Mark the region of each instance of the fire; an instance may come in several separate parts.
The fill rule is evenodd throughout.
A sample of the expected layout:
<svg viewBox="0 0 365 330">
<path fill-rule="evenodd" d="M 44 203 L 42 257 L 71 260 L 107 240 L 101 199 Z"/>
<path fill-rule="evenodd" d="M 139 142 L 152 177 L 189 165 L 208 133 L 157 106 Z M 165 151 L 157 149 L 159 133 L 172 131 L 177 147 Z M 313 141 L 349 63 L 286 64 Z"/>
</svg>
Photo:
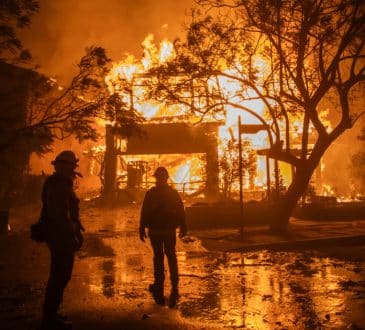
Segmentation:
<svg viewBox="0 0 365 330">
<path fill-rule="evenodd" d="M 335 191 L 334 190 L 330 185 L 324 184 L 322 185 L 323 193 L 321 193 L 325 196 L 333 196 L 335 195 Z"/>
<path fill-rule="evenodd" d="M 141 61 L 144 69 L 147 70 L 151 68 L 156 65 L 159 65 L 174 59 L 175 55 L 174 47 L 172 43 L 168 40 L 164 40 L 160 43 L 160 47 L 158 49 L 154 42 L 154 38 L 153 34 L 149 34 L 142 43 L 142 46 L 144 51 L 144 55 Z"/>
<path fill-rule="evenodd" d="M 142 43 L 143 51 L 143 57 L 139 62 L 133 55 L 126 55 L 124 60 L 114 64 L 105 80 L 110 93 L 119 93 L 125 102 L 131 105 L 148 120 L 157 118 L 172 117 L 186 114 L 186 108 L 181 105 L 166 105 L 146 98 L 147 90 L 143 82 L 146 72 L 155 66 L 163 64 L 174 59 L 176 55 L 172 43 L 164 39 L 157 47 L 153 35 L 149 34 Z M 197 169 L 201 160 L 196 157 L 181 156 L 180 164 L 176 166 L 170 164 L 171 180 L 179 190 L 191 191 L 193 189 L 198 189 L 199 184 L 192 184 L 204 181 L 202 175 Z M 252 91 L 248 91 L 248 95 L 252 100 L 243 102 L 239 100 L 241 87 L 238 81 L 223 76 L 208 80 L 208 88 L 212 90 L 219 87 L 226 97 L 230 98 L 233 103 L 241 102 L 243 106 L 255 110 L 259 116 L 264 116 L 265 107 L 262 101 L 258 100 L 257 95 Z M 220 158 L 226 151 L 228 142 L 233 139 L 238 140 L 238 115 L 242 118 L 245 124 L 260 124 L 257 118 L 228 105 L 225 110 L 224 124 L 219 129 L 219 148 L 218 153 Z M 250 139 L 253 148 L 268 148 L 267 132 L 260 132 L 257 134 L 244 137 Z M 266 171 L 266 161 L 258 157 L 258 167 L 254 185 L 263 188 L 266 183 L 265 175 Z M 235 68 L 227 68 L 223 58 L 219 65 L 227 75 L 235 75 L 240 68 L 240 62 L 235 63 Z M 149 156 L 138 155 L 139 160 L 152 161 Z M 263 70 L 266 64 L 260 59 L 255 59 Z M 169 159 L 165 159 L 164 164 L 168 166 Z M 131 156 L 124 156 L 125 159 L 131 160 Z M 200 107 L 206 106 L 203 102 Z M 190 121 L 195 121 L 191 116 Z M 245 186 L 248 187 L 248 181 Z"/>
<path fill-rule="evenodd" d="M 148 164 L 145 169 L 147 173 L 147 177 L 140 177 L 140 181 L 138 185 L 143 184 L 147 184 L 148 187 L 154 184 L 154 180 L 152 175 L 156 167 L 163 165 L 169 169 L 169 182 L 177 189 L 185 194 L 189 194 L 195 192 L 203 187 L 201 164 L 201 159 L 203 155 L 199 154 L 188 154 L 184 155 L 176 154 L 171 154 L 167 155 L 124 155 L 121 160 L 118 170 L 117 175 L 119 179 L 118 186 L 121 188 L 125 187 L 127 183 L 128 169 L 129 164 L 141 163 Z"/>
<path fill-rule="evenodd" d="M 179 121 L 178 116 L 185 115 L 185 121 L 188 111 L 187 106 L 179 105 L 169 105 L 149 99 L 145 79 L 150 78 L 147 74 L 150 69 L 173 60 L 176 56 L 173 44 L 167 40 L 163 40 L 157 47 L 153 35 L 149 34 L 142 43 L 143 55 L 142 60 L 137 60 L 133 55 L 126 55 L 123 61 L 115 63 L 105 79 L 110 93 L 119 93 L 124 101 L 139 112 L 148 120 L 157 120 L 163 122 L 170 118 L 169 122 Z M 219 69 L 223 70 L 223 75 L 208 80 L 207 86 L 210 91 L 219 90 L 231 104 L 238 104 L 244 108 L 250 109 L 259 117 L 266 119 L 266 106 L 254 89 L 247 89 L 242 96 L 242 85 L 238 80 L 230 78 L 240 75 L 244 71 L 238 59 L 232 67 L 227 67 L 227 62 L 223 59 L 218 63 Z M 203 175 L 197 169 L 201 160 L 197 157 L 184 155 L 180 157 L 180 162 L 172 161 L 173 156 L 165 156 L 162 164 L 169 166 L 172 182 L 176 184 L 180 190 L 185 190 L 197 189 L 197 186 L 190 182 L 203 182 Z M 238 140 L 238 117 L 241 117 L 242 124 L 263 124 L 258 118 L 250 113 L 227 104 L 224 110 L 225 115 L 224 122 L 219 129 L 219 142 L 218 155 L 220 159 L 227 153 L 228 144 Z M 267 189 L 267 162 L 264 156 L 257 155 L 254 179 L 250 179 L 248 174 L 244 175 L 246 179 L 245 186 L 248 190 L 254 184 L 255 189 Z M 268 132 L 264 130 L 254 134 L 247 134 L 242 137 L 249 141 L 248 145 L 255 150 L 269 148 Z M 257 56 L 252 59 L 262 75 L 269 71 L 269 67 L 263 58 Z M 291 179 L 291 167 L 281 164 L 280 170 L 284 184 L 288 186 Z M 300 117 L 292 123 L 292 135 L 294 139 L 300 137 L 302 126 Z M 139 155 L 136 159 L 148 162 L 152 164 L 154 160 L 147 156 Z M 206 107 L 204 100 L 194 106 Z M 131 156 L 124 156 L 124 162 L 131 161 Z M 192 124 L 197 119 L 190 116 L 189 120 Z M 273 169 L 273 161 L 268 164 Z M 320 116 L 326 116 L 325 112 Z M 189 97 L 188 91 L 185 96 Z M 280 124 L 284 128 L 284 123 Z"/>
<path fill-rule="evenodd" d="M 117 92 L 120 88 L 120 84 L 115 84 L 118 80 L 122 80 L 124 79 L 130 82 L 133 80 L 135 74 L 141 70 L 139 66 L 135 64 L 136 61 L 133 55 L 128 55 L 124 61 L 118 63 L 114 63 L 112 68 L 109 74 L 105 79 L 109 89 L 109 91 L 113 92 Z"/>
</svg>

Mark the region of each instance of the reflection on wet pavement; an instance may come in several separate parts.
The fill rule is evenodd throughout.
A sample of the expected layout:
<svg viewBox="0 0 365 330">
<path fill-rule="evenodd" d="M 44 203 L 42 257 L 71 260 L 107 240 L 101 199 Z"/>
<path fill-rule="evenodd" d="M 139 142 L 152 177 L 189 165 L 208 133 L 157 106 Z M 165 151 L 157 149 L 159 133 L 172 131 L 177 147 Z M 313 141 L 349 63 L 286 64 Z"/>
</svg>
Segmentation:
<svg viewBox="0 0 365 330">
<path fill-rule="evenodd" d="M 153 281 L 152 262 L 152 253 L 149 243 L 143 244 L 137 238 L 137 212 L 122 213 L 104 212 L 102 216 L 89 217 L 83 250 L 78 254 L 72 280 L 67 290 L 64 303 L 65 309 L 74 316 L 80 313 L 86 318 L 98 317 L 104 323 L 106 316 L 124 313 L 144 322 L 152 320 L 168 319 L 179 328 L 189 329 L 236 328 L 259 329 L 310 329 L 327 328 L 338 329 L 345 328 L 358 329 L 365 326 L 365 261 L 351 261 L 323 256 L 314 251 L 294 252 L 273 252 L 227 253 L 206 251 L 194 237 L 187 244 L 179 240 L 177 244 L 180 280 L 180 300 L 177 311 L 155 306 L 147 290 L 148 285 Z M 17 318 L 28 317 L 29 311 L 41 304 L 48 267 L 45 247 L 31 243 L 30 247 L 21 248 L 24 236 L 9 237 L 9 241 L 18 239 L 19 250 L 14 258 L 24 259 L 22 271 L 7 275 L 2 269 L 16 268 L 18 263 L 11 258 L 1 263 L 2 284 L 0 284 L 0 316 L 10 313 L 7 309 L 11 305 Z M 170 294 L 168 277 L 165 285 L 166 295 Z M 28 250 L 34 254 L 26 260 Z M 352 249 L 365 249 L 364 245 Z M 35 264 L 39 271 L 34 271 Z"/>
<path fill-rule="evenodd" d="M 324 327 L 339 328 L 349 324 L 365 325 L 362 311 L 365 305 L 365 263 L 347 263 L 327 258 L 320 258 L 307 253 L 271 252 L 266 251 L 258 253 L 215 253 L 203 251 L 178 252 L 181 297 L 179 308 L 182 317 L 192 321 L 200 321 L 215 327 L 262 329 L 285 328 L 311 329 Z M 152 280 L 151 255 L 146 246 L 142 248 L 128 249 L 123 239 L 103 238 L 103 244 L 113 248 L 113 256 L 105 257 L 93 257 L 82 259 L 79 264 L 79 268 L 88 267 L 94 269 L 87 275 L 89 282 L 86 290 L 93 295 L 104 295 L 103 306 L 108 305 L 107 301 L 127 305 L 132 303 L 143 311 L 147 302 L 152 302 L 145 289 Z"/>
</svg>

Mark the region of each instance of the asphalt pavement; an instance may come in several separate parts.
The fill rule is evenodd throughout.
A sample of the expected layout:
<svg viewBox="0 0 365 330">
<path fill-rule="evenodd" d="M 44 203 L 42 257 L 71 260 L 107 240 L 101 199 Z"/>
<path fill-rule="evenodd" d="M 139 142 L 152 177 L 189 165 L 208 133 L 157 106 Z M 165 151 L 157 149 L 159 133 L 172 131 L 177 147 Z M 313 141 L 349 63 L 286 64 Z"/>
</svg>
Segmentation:
<svg viewBox="0 0 365 330">
<path fill-rule="evenodd" d="M 238 228 L 189 232 L 188 238 L 177 242 L 181 298 L 176 309 L 157 306 L 146 289 L 153 280 L 152 263 L 152 253 L 148 240 L 145 244 L 138 240 L 138 225 L 139 205 L 132 205 L 114 209 L 100 209 L 84 203 L 81 209 L 82 219 L 86 228 L 84 248 L 78 253 L 71 282 L 66 290 L 62 310 L 73 322 L 75 329 L 253 329 L 365 329 L 365 220 L 327 222 L 292 219 L 289 233 L 282 235 L 271 234 L 266 227 L 245 228 L 242 237 Z M 38 329 L 41 317 L 41 307 L 49 269 L 48 251 L 45 245 L 32 242 L 29 238 L 29 225 L 36 220 L 39 206 L 31 206 L 11 211 L 10 216 L 11 232 L 0 237 L 0 329 Z M 169 284 L 167 275 L 165 290 L 169 295 Z"/>
</svg>

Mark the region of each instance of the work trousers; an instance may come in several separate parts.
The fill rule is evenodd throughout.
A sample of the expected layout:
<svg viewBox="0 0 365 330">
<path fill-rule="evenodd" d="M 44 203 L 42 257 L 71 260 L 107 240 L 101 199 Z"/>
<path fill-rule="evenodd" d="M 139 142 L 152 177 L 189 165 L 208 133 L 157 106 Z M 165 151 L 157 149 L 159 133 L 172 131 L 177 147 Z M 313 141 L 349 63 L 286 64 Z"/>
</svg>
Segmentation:
<svg viewBox="0 0 365 330">
<path fill-rule="evenodd" d="M 178 269 L 176 253 L 175 249 L 176 243 L 176 235 L 175 231 L 167 233 L 153 233 L 149 232 L 149 235 L 154 255 L 153 258 L 154 271 L 155 285 L 162 288 L 165 279 L 164 272 L 164 253 L 167 257 L 170 274 L 171 285 L 173 289 L 177 289 L 178 285 Z"/>
<path fill-rule="evenodd" d="M 63 294 L 64 290 L 71 278 L 74 262 L 74 253 L 70 251 L 51 251 L 51 259 L 50 272 L 45 295 L 45 299 L 43 309 L 45 317 L 51 317 L 55 316 L 61 303 L 63 298 Z"/>
</svg>

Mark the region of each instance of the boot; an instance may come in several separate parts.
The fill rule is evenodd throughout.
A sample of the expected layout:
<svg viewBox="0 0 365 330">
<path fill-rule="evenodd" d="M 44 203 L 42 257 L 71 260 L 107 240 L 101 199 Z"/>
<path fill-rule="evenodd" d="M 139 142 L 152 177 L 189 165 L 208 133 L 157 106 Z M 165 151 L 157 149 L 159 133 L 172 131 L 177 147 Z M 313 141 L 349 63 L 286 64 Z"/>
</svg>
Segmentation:
<svg viewBox="0 0 365 330">
<path fill-rule="evenodd" d="M 169 308 L 174 308 L 176 305 L 179 299 L 179 295 L 178 290 L 175 286 L 175 288 L 172 288 L 171 291 L 169 299 L 169 305 L 168 303 Z"/>
<path fill-rule="evenodd" d="M 154 300 L 158 305 L 164 306 L 165 304 L 164 294 L 163 290 L 163 286 L 155 283 L 150 285 L 149 286 L 149 292 L 151 293 Z"/>
</svg>

